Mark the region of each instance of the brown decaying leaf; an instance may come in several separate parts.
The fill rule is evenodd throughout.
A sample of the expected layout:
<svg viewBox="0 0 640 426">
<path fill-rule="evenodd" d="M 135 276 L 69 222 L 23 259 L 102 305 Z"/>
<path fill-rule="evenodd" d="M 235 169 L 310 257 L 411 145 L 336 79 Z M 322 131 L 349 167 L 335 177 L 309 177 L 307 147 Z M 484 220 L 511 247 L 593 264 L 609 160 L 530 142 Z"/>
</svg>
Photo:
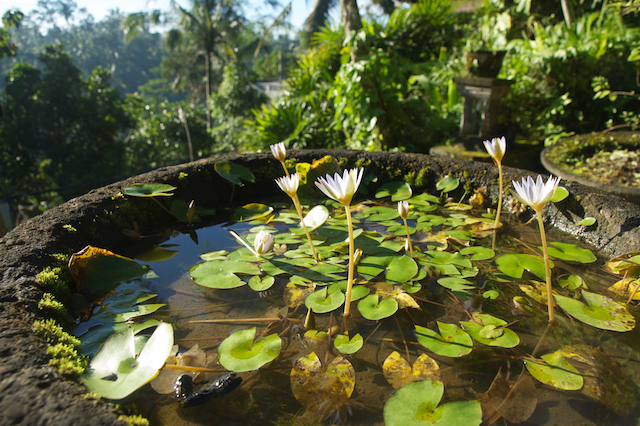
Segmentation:
<svg viewBox="0 0 640 426">
<path fill-rule="evenodd" d="M 117 256 L 116 254 L 108 250 L 95 247 L 88 245 L 80 251 L 71 255 L 68 266 L 70 272 L 76 284 L 77 291 L 80 292 L 84 286 L 84 278 L 86 267 L 90 260 L 102 256 Z"/>
<path fill-rule="evenodd" d="M 388 382 L 396 389 L 399 389 L 410 382 L 424 380 L 441 381 L 440 373 L 438 364 L 430 357 L 426 354 L 421 354 L 414 363 L 412 367 L 407 360 L 401 357 L 397 351 L 393 351 L 383 363 L 383 373 Z"/>
<path fill-rule="evenodd" d="M 290 282 L 285 286 L 283 297 L 285 304 L 289 307 L 294 309 L 303 304 L 307 296 L 315 291 L 316 285 L 313 283 L 307 286 L 300 286 L 294 283 Z"/>
<path fill-rule="evenodd" d="M 522 372 L 511 386 L 500 369 L 489 389 L 480 399 L 482 405 L 483 419 L 483 424 L 492 424 L 502 417 L 509 422 L 514 423 L 520 423 L 527 420 L 533 413 L 537 405 L 537 391 L 534 383 L 528 373 Z"/>
</svg>

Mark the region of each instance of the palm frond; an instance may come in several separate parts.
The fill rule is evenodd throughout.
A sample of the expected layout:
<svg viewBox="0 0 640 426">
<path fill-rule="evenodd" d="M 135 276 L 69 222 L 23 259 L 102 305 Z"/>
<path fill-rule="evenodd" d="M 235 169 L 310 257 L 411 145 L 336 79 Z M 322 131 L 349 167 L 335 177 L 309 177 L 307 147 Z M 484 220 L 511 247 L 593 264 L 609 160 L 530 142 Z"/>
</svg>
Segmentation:
<svg viewBox="0 0 640 426">
<path fill-rule="evenodd" d="M 338 4 L 338 0 L 315 0 L 315 3 L 311 11 L 304 24 L 304 28 L 308 33 L 312 34 L 318 31 L 325 23 L 328 19 L 330 10 Z"/>
</svg>

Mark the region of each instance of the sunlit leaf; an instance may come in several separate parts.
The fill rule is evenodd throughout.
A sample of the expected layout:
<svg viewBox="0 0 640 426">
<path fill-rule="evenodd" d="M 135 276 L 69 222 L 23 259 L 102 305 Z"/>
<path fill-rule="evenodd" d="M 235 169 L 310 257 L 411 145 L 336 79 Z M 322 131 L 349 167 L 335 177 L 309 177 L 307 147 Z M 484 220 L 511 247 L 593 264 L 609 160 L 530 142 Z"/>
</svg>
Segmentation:
<svg viewBox="0 0 640 426">
<path fill-rule="evenodd" d="M 385 404 L 384 411 L 384 426 L 426 426 L 430 425 L 445 426 L 478 426 L 482 421 L 482 413 L 480 401 L 469 401 L 449 402 L 438 406 L 444 392 L 444 385 L 441 381 L 424 380 L 409 383 L 394 393 Z"/>
<path fill-rule="evenodd" d="M 130 326 L 134 335 L 138 334 L 139 332 L 158 325 L 160 321 L 153 319 L 148 319 L 142 322 L 137 322 L 133 324 L 129 324 L 125 322 L 115 323 L 107 323 L 98 325 L 90 328 L 87 332 L 80 336 L 82 353 L 85 355 L 90 355 L 95 353 L 108 337 Z"/>
<path fill-rule="evenodd" d="M 237 288 L 246 284 L 235 274 L 260 275 L 260 269 L 254 264 L 247 262 L 235 260 L 214 260 L 200 263 L 193 266 L 189 271 L 190 275 L 196 283 L 202 286 L 210 288 L 224 289 Z"/>
<path fill-rule="evenodd" d="M 473 347 L 473 342 L 470 335 L 454 324 L 443 323 L 438 321 L 437 323 L 440 334 L 430 329 L 415 325 L 416 337 L 419 343 L 433 352 L 439 355 L 450 357 L 461 357 L 470 353 Z"/>
<path fill-rule="evenodd" d="M 411 280 L 418 272 L 418 267 L 415 261 L 410 257 L 405 255 L 398 257 L 393 257 L 391 262 L 389 264 L 386 273 L 386 279 L 389 281 L 402 283 Z"/>
<path fill-rule="evenodd" d="M 284 301 L 287 306 L 294 309 L 301 305 L 305 304 L 305 299 L 312 293 L 314 292 L 316 287 L 315 283 L 311 283 L 310 285 L 304 285 L 306 286 L 299 285 L 293 282 L 289 282 L 285 287 L 284 291 L 283 296 Z"/>
<path fill-rule="evenodd" d="M 146 262 L 154 262 L 167 260 L 171 258 L 176 255 L 180 251 L 176 250 L 170 250 L 160 246 L 158 246 L 140 255 L 136 256 L 136 259 Z"/>
<path fill-rule="evenodd" d="M 363 317 L 370 320 L 379 320 L 392 316 L 398 309 L 398 302 L 393 298 L 386 298 L 380 301 L 378 294 L 370 294 L 370 295 L 362 299 L 358 302 L 358 310 Z"/>
<path fill-rule="evenodd" d="M 381 198 L 391 196 L 391 200 L 395 202 L 396 201 L 405 200 L 409 199 L 412 195 L 412 191 L 411 187 L 408 183 L 404 182 L 388 182 L 378 189 L 379 190 L 375 193 L 376 198 Z"/>
<path fill-rule="evenodd" d="M 134 335 L 132 329 L 128 327 L 111 336 L 102 346 L 91 361 L 87 370 L 81 377 L 81 381 L 91 391 L 105 398 L 117 400 L 124 398 L 154 378 L 169 356 L 173 343 L 173 329 L 169 323 L 160 323 L 138 356 L 135 355 Z"/>
<path fill-rule="evenodd" d="M 219 250 L 217 251 L 209 252 L 201 255 L 200 258 L 205 261 L 214 260 L 222 260 L 226 259 L 226 256 L 229 252 L 225 250 Z"/>
<path fill-rule="evenodd" d="M 437 280 L 438 284 L 450 290 L 455 292 L 468 293 L 467 290 L 475 289 L 474 283 L 468 280 L 458 277 L 444 277 Z"/>
<path fill-rule="evenodd" d="M 623 332 L 632 330 L 635 326 L 635 320 L 632 314 L 627 310 L 626 306 L 602 295 L 581 290 L 583 299 L 586 303 L 571 298 L 558 295 L 554 295 L 557 304 L 568 314 L 580 321 L 600 329 Z"/>
<path fill-rule="evenodd" d="M 355 387 L 355 372 L 351 364 L 340 356 L 332 360 L 324 372 L 321 362 L 313 351 L 310 355 L 298 357 L 290 373 L 291 390 L 294 396 L 308 411 L 318 414 L 320 418 L 324 418 L 347 403 L 352 394 Z"/>
<path fill-rule="evenodd" d="M 264 218 L 269 215 L 273 212 L 273 207 L 258 203 L 251 203 L 238 208 L 237 208 L 231 216 L 231 220 L 236 221 L 249 221 Z"/>
<path fill-rule="evenodd" d="M 466 256 L 470 256 L 470 260 L 475 261 L 486 260 L 491 259 L 495 256 L 495 252 L 491 249 L 486 247 L 478 246 L 474 246 L 472 247 L 466 247 L 461 249 L 459 253 Z"/>
<path fill-rule="evenodd" d="M 255 182 L 255 178 L 252 172 L 247 168 L 241 165 L 228 161 L 219 161 L 214 164 L 214 168 L 217 173 L 222 177 L 227 180 L 237 185 L 242 186 L 242 180 L 251 182 Z"/>
<path fill-rule="evenodd" d="M 147 183 L 139 183 L 123 189 L 123 194 L 130 196 L 141 197 L 167 196 L 171 196 L 174 194 L 169 193 L 177 188 L 167 184 Z"/>
<path fill-rule="evenodd" d="M 318 228 L 326 222 L 329 217 L 329 211 L 325 206 L 319 205 L 311 209 L 304 218 L 303 221 L 309 232 L 310 232 Z"/>
<path fill-rule="evenodd" d="M 328 293 L 327 286 L 319 290 L 312 293 L 307 296 L 304 303 L 307 308 L 311 309 L 316 313 L 325 313 L 333 311 L 344 304 L 345 300 L 345 295 L 341 290 L 336 290 L 332 293 Z"/>
<path fill-rule="evenodd" d="M 640 279 L 627 278 L 619 281 L 607 289 L 607 290 L 616 294 L 622 294 L 626 297 L 630 296 L 634 292 L 633 300 L 640 300 L 640 291 L 636 291 L 636 287 L 640 286 Z"/>
<path fill-rule="evenodd" d="M 426 354 L 421 354 L 412 367 L 407 360 L 400 356 L 398 352 L 394 351 L 385 360 L 382 367 L 385 378 L 395 389 L 399 389 L 408 383 L 421 380 L 428 380 L 441 381 L 438 363 Z"/>
<path fill-rule="evenodd" d="M 313 350 L 317 349 L 322 346 L 326 345 L 326 341 L 328 336 L 328 333 L 324 331 L 314 330 L 307 330 L 303 337 L 303 343 L 309 348 Z"/>
<path fill-rule="evenodd" d="M 582 226 L 586 227 L 591 226 L 596 223 L 596 219 L 592 217 L 586 217 L 575 224 L 577 225 L 575 226 Z"/>
<path fill-rule="evenodd" d="M 567 189 L 563 187 L 559 186 L 558 186 L 555 191 L 555 192 L 550 201 L 555 203 L 563 200 L 568 197 L 569 193 Z"/>
<path fill-rule="evenodd" d="M 558 278 L 558 283 L 562 288 L 566 288 L 570 290 L 576 289 L 584 285 L 584 282 L 582 278 L 576 275 L 564 275 L 559 277 Z"/>
<path fill-rule="evenodd" d="M 444 193 L 448 193 L 456 189 L 459 185 L 459 180 L 455 177 L 451 176 L 447 176 L 442 179 L 436 183 L 436 189 Z"/>
<path fill-rule="evenodd" d="M 551 242 L 548 247 L 548 253 L 551 257 L 567 261 L 574 261 L 582 263 L 591 263 L 597 260 L 596 256 L 589 250 L 581 248 L 574 244 L 563 243 L 559 242 Z M 542 246 L 538 248 L 542 250 Z"/>
<path fill-rule="evenodd" d="M 308 269 L 302 273 L 302 276 L 310 280 L 315 281 L 331 281 L 344 278 L 336 274 L 344 272 L 344 268 L 340 266 L 333 264 L 324 263 L 320 263 Z"/>
<path fill-rule="evenodd" d="M 248 284 L 251 289 L 258 292 L 265 291 L 272 287 L 275 282 L 274 277 L 268 275 L 263 278 L 259 276 L 255 275 L 248 280 Z"/>
<path fill-rule="evenodd" d="M 506 254 L 496 258 L 496 264 L 499 270 L 505 274 L 514 278 L 522 278 L 525 270 L 530 271 L 542 280 L 546 279 L 545 267 L 542 258 L 536 256 L 524 254 Z M 553 268 L 553 262 L 550 261 L 550 268 Z"/>
<path fill-rule="evenodd" d="M 583 378 L 579 373 L 574 366 L 569 363 L 564 356 L 558 353 L 550 353 L 541 357 L 544 362 L 533 360 L 527 360 L 525 365 L 530 374 L 539 381 L 543 383 L 560 389 L 569 390 L 577 390 L 582 388 L 584 382 Z"/>
<path fill-rule="evenodd" d="M 395 258 L 392 256 L 367 256 L 360 261 L 357 267 L 358 274 L 370 280 L 379 275 L 386 270 L 386 269 Z"/>
<path fill-rule="evenodd" d="M 520 340 L 517 334 L 511 330 L 505 327 L 508 322 L 488 314 L 478 313 L 473 313 L 473 321 L 459 321 L 465 331 L 475 340 L 483 344 L 490 346 L 509 348 L 517 346 Z"/>
<path fill-rule="evenodd" d="M 338 351 L 344 354 L 352 354 L 358 351 L 363 345 L 363 339 L 360 334 L 356 334 L 353 338 L 349 339 L 348 332 L 338 335 L 335 337 L 334 344 Z"/>
<path fill-rule="evenodd" d="M 640 252 L 630 252 L 617 257 L 608 262 L 605 263 L 605 268 L 613 273 L 620 274 L 626 274 L 633 277 L 640 277 Z"/>
<path fill-rule="evenodd" d="M 371 221 L 375 221 L 379 222 L 391 220 L 398 218 L 399 216 L 397 209 L 386 207 L 371 207 L 362 211 L 361 215 Z"/>
<path fill-rule="evenodd" d="M 273 334 L 255 339 L 256 329 L 251 327 L 251 329 L 237 330 L 222 342 L 218 348 L 219 361 L 224 367 L 230 371 L 239 372 L 252 371 L 257 369 L 276 358 L 279 354 L 283 343 L 277 334 Z"/>
<path fill-rule="evenodd" d="M 430 203 L 434 203 L 439 204 L 440 200 L 437 197 L 430 194 L 423 193 L 421 194 L 415 195 L 407 200 L 409 204 L 419 206 L 430 206 Z"/>
</svg>

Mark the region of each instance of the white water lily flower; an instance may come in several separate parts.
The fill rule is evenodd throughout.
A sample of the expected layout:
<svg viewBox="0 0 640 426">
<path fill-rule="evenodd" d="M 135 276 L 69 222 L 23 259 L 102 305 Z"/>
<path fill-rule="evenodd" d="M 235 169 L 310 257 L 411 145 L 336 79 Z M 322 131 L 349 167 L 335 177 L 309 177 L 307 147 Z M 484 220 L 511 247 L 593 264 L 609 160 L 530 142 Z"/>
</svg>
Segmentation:
<svg viewBox="0 0 640 426">
<path fill-rule="evenodd" d="M 283 162 L 286 158 L 286 150 L 285 146 L 283 142 L 278 143 L 270 146 L 271 151 L 273 155 L 278 161 Z"/>
<path fill-rule="evenodd" d="M 500 162 L 502 159 L 506 151 L 506 140 L 504 136 L 499 138 L 494 138 L 490 141 L 485 141 L 483 142 L 487 151 L 496 162 Z"/>
<path fill-rule="evenodd" d="M 539 174 L 535 183 L 531 176 L 527 176 L 527 178 L 522 178 L 522 184 L 512 180 L 515 191 L 513 194 L 520 202 L 533 208 L 536 212 L 540 212 L 553 196 L 561 178 L 559 177 L 555 177 L 551 175 L 545 184 L 542 178 Z"/>
<path fill-rule="evenodd" d="M 407 201 L 398 201 L 398 207 L 397 207 L 399 214 L 402 219 L 406 219 L 408 215 L 409 206 Z"/>
<path fill-rule="evenodd" d="M 255 237 L 254 244 L 255 250 L 259 255 L 263 255 L 271 251 L 274 243 L 274 236 L 266 230 L 260 230 Z"/>
<path fill-rule="evenodd" d="M 346 206 L 350 204 L 353 197 L 358 188 L 362 178 L 364 169 L 362 168 L 355 168 L 350 170 L 345 170 L 341 177 L 339 173 L 335 173 L 334 177 L 327 175 L 324 177 L 320 177 L 315 183 L 316 185 L 324 194 Z"/>
<path fill-rule="evenodd" d="M 278 185 L 288 196 L 293 197 L 296 195 L 299 185 L 299 176 L 297 172 L 289 176 L 284 176 L 275 180 Z"/>
</svg>

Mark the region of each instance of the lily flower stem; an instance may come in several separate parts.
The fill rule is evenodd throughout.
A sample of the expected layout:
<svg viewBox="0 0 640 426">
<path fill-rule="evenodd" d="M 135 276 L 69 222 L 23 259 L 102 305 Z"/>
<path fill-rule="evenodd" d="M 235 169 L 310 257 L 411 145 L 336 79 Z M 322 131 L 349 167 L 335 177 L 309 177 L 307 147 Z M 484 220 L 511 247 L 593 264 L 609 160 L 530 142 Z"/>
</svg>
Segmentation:
<svg viewBox="0 0 640 426">
<path fill-rule="evenodd" d="M 286 166 L 284 161 L 280 161 L 281 164 L 285 172 L 288 177 L 290 176 L 290 174 Z"/>
<path fill-rule="evenodd" d="M 231 230 L 229 231 L 231 235 L 241 244 L 249 250 L 259 259 L 261 258 L 260 254 L 258 253 L 248 244 L 235 232 Z"/>
<path fill-rule="evenodd" d="M 551 273 L 549 262 L 549 257 L 547 247 L 546 235 L 545 233 L 544 224 L 542 220 L 542 211 L 536 211 L 541 237 L 541 243 L 543 250 L 543 254 L 545 269 L 546 282 L 548 303 L 549 323 L 554 323 L 555 320 L 554 315 L 554 300 L 552 292 Z"/>
<path fill-rule="evenodd" d="M 503 173 L 501 163 L 502 162 L 496 161 L 498 167 L 499 175 L 499 197 L 497 206 L 496 217 L 494 225 L 494 229 L 492 245 L 492 250 L 496 251 L 495 250 L 496 246 L 497 234 L 497 230 L 499 223 L 502 206 L 503 196 Z"/>
<path fill-rule="evenodd" d="M 304 222 L 302 209 L 297 193 L 292 197 L 291 197 L 298 214 L 300 218 L 300 223 L 308 239 L 311 248 L 313 259 L 317 262 L 319 262 L 318 256 L 316 252 L 309 232 Z"/>
<path fill-rule="evenodd" d="M 403 220 L 405 227 L 407 235 L 407 243 L 409 247 L 410 251 L 410 255 L 412 259 L 414 257 L 412 244 L 408 225 L 406 219 L 403 218 Z"/>
<path fill-rule="evenodd" d="M 347 288 L 345 300 L 345 305 L 344 314 L 345 320 L 349 315 L 354 272 L 354 257 L 355 247 L 353 232 L 353 225 L 349 205 L 345 205 L 345 210 L 347 219 L 347 223 L 349 240 L 349 254 L 348 275 Z"/>
</svg>

